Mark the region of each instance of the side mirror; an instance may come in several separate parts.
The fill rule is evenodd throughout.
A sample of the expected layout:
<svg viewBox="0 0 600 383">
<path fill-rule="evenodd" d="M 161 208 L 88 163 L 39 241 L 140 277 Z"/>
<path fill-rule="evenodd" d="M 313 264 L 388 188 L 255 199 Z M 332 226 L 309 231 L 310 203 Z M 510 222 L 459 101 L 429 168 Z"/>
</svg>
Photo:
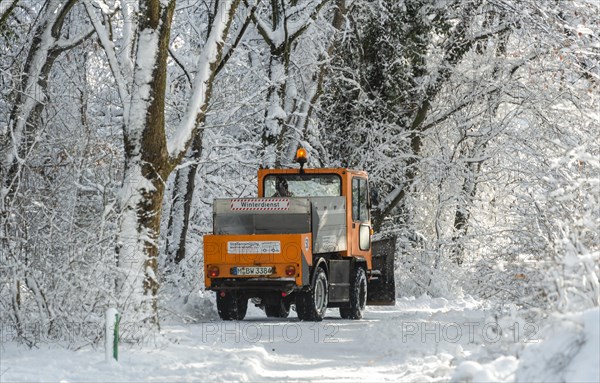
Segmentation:
<svg viewBox="0 0 600 383">
<path fill-rule="evenodd" d="M 359 228 L 359 247 L 361 251 L 367 251 L 370 249 L 371 245 L 371 227 L 367 225 L 363 224 L 361 224 Z"/>
<path fill-rule="evenodd" d="M 379 206 L 379 202 L 380 204 L 378 193 L 376 189 L 370 189 L 370 203 L 369 210 L 370 208 Z"/>
</svg>

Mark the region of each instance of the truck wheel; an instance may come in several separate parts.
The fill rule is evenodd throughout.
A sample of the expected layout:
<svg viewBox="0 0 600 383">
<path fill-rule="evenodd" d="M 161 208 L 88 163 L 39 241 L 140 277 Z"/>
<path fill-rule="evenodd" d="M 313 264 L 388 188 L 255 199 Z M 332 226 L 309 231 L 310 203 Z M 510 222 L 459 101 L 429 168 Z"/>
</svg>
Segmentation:
<svg viewBox="0 0 600 383">
<path fill-rule="evenodd" d="M 367 283 L 365 271 L 362 267 L 357 267 L 352 276 L 350 288 L 350 307 L 340 307 L 340 316 L 345 319 L 362 319 L 364 310 L 366 305 L 367 295 Z"/>
<path fill-rule="evenodd" d="M 298 316 L 301 321 L 320 321 L 324 318 L 328 303 L 328 283 L 326 274 L 323 269 L 319 267 L 315 271 L 311 287 L 308 291 L 300 292 L 296 300 L 296 308 Z"/>
<path fill-rule="evenodd" d="M 222 320 L 243 320 L 246 314 L 247 310 L 248 303 L 248 299 L 242 296 L 240 296 L 234 293 L 227 293 L 222 297 L 218 291 L 216 297 L 217 304 L 217 308 L 219 316 Z"/>
<path fill-rule="evenodd" d="M 289 314 L 289 305 L 288 305 L 282 300 L 281 299 L 278 303 L 271 305 L 265 305 L 264 309 L 267 316 L 267 317 L 272 318 L 287 318 Z"/>
</svg>

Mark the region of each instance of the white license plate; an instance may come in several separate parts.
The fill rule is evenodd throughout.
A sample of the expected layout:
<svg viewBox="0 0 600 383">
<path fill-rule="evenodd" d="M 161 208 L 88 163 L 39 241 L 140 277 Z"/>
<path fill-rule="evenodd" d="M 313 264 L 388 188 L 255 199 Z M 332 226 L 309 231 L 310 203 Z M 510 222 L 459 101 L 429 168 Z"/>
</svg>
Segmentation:
<svg viewBox="0 0 600 383">
<path fill-rule="evenodd" d="M 232 270 L 232 274 L 235 275 L 241 276 L 260 275 L 269 275 L 273 274 L 273 267 L 234 267 Z"/>
</svg>

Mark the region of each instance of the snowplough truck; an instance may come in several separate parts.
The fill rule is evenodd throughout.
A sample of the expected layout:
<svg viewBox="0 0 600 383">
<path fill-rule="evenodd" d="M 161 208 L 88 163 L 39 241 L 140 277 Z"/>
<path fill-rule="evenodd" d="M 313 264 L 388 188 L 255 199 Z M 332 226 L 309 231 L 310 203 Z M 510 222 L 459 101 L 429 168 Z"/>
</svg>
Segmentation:
<svg viewBox="0 0 600 383">
<path fill-rule="evenodd" d="M 306 149 L 299 148 L 295 160 L 300 166 L 296 168 L 258 170 L 258 198 L 215 199 L 213 210 L 213 234 L 204 236 L 204 268 L 206 289 L 215 291 L 218 313 L 222 320 L 242 320 L 246 314 L 249 300 L 265 311 L 267 317 L 287 318 L 293 304 L 300 320 L 319 321 L 324 318 L 327 308 L 337 307 L 343 319 L 361 319 L 366 305 L 395 305 L 394 258 L 394 239 L 372 242 L 373 233 L 370 218 L 371 196 L 366 172 L 340 168 L 303 168 L 308 159 Z"/>
</svg>

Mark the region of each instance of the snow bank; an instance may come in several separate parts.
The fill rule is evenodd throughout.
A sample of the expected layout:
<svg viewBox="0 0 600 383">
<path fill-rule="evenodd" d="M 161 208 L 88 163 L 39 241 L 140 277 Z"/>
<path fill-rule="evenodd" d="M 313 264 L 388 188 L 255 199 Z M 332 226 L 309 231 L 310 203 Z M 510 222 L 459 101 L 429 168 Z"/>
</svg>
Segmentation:
<svg viewBox="0 0 600 383">
<path fill-rule="evenodd" d="M 484 364 L 480 364 L 474 361 L 467 361 L 462 363 L 457 367 L 451 380 L 453 382 L 471 382 L 475 383 L 480 382 L 510 382 L 514 381 L 514 372 L 518 365 L 518 360 L 512 356 L 502 356 L 490 363 Z"/>
<path fill-rule="evenodd" d="M 486 363 L 484 358 L 473 358 L 479 361 L 468 360 L 458 364 L 451 379 L 452 382 L 595 382 L 600 382 L 600 372 L 599 368 L 600 356 L 600 309 L 596 308 L 582 313 L 566 315 L 552 319 L 548 326 L 538 334 L 522 334 L 520 341 L 525 345 L 516 356 L 500 356 L 490 362 Z"/>
<path fill-rule="evenodd" d="M 599 367 L 600 359 L 600 308 L 595 308 L 578 314 L 566 315 L 556 319 L 546 328 L 542 334 L 543 341 L 537 344 L 532 344 L 525 348 L 521 356 L 515 379 L 519 382 L 600 382 L 600 371 Z"/>
<path fill-rule="evenodd" d="M 600 382 L 600 308 L 596 308 L 584 312 L 581 316 L 584 326 L 583 330 L 584 334 L 584 343 L 579 351 L 565 372 L 565 381 L 582 382 L 587 381 Z"/>
</svg>

